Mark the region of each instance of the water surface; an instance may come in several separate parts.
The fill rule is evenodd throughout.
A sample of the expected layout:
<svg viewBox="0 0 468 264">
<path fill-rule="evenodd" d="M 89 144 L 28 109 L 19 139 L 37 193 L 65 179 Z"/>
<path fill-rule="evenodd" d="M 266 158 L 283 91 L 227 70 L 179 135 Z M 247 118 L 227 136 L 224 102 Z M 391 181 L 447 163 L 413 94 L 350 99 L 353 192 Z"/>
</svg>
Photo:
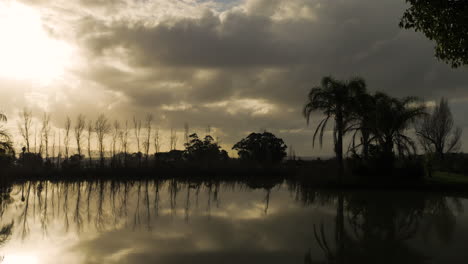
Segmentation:
<svg viewBox="0 0 468 264">
<path fill-rule="evenodd" d="M 109 182 L 69 183 L 31 182 L 11 187 L 2 194 L 1 207 L 0 254 L 4 256 L 4 263 L 14 264 L 31 263 L 144 263 L 318 263 L 466 263 L 467 256 L 468 220 L 463 211 L 468 206 L 466 199 L 419 192 L 401 192 L 363 191 L 347 192 L 316 190 L 285 183 L 269 188 L 252 188 L 242 183 L 185 183 L 173 181 Z"/>
</svg>

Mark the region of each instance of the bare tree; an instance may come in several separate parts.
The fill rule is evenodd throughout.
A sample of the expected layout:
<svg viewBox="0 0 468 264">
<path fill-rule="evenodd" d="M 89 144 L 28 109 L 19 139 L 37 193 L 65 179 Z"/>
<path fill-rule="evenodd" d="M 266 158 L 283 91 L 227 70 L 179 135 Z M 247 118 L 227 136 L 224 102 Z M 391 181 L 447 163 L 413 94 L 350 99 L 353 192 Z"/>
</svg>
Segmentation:
<svg viewBox="0 0 468 264">
<path fill-rule="evenodd" d="M 140 167 L 141 165 L 141 158 L 142 156 L 140 144 L 141 128 L 141 121 L 136 119 L 135 115 L 134 117 L 133 115 L 134 132 L 136 140 L 137 145 L 137 149 L 138 163 Z"/>
<path fill-rule="evenodd" d="M 153 140 L 154 145 L 155 153 L 159 153 L 160 152 L 161 142 L 160 144 L 159 128 L 157 128 L 154 133 Z"/>
<path fill-rule="evenodd" d="M 59 128 L 58 133 L 58 143 L 59 141 L 58 147 L 57 162 L 57 166 L 59 167 L 61 163 L 61 156 L 62 156 L 61 152 L 61 148 L 60 144 L 61 140 L 61 131 Z"/>
<path fill-rule="evenodd" d="M 134 115 L 133 117 L 134 131 L 137 144 L 137 151 L 140 152 L 141 152 L 140 146 L 140 142 L 141 126 L 141 121 L 136 119 L 136 118 Z"/>
<path fill-rule="evenodd" d="M 124 154 L 124 163 L 126 167 L 127 162 L 128 144 L 128 137 L 129 133 L 128 122 L 126 119 L 125 124 L 125 125 L 123 129 L 120 133 L 120 135 L 121 147 Z"/>
<path fill-rule="evenodd" d="M 74 128 L 74 134 L 77 146 L 77 149 L 79 157 L 81 158 L 81 145 L 82 135 L 86 125 L 85 120 L 85 116 L 84 116 L 81 114 L 79 114 L 77 118 L 77 121 Z"/>
<path fill-rule="evenodd" d="M 459 127 L 454 127 L 454 122 L 450 108 L 446 99 L 442 98 L 437 106 L 436 105 L 431 113 L 424 117 L 422 121 L 417 125 L 416 132 L 422 146 L 426 152 L 434 152 L 439 158 L 443 158 L 445 153 L 455 152 L 461 149 L 461 139 L 462 129 Z"/>
<path fill-rule="evenodd" d="M 71 120 L 68 116 L 66 117 L 65 126 L 64 144 L 65 152 L 65 159 L 68 159 L 69 155 L 69 146 L 70 134 L 71 124 Z"/>
<path fill-rule="evenodd" d="M 52 161 L 55 161 L 55 156 L 56 140 L 56 131 L 54 130 L 52 134 L 52 142 L 53 140 L 52 145 Z"/>
<path fill-rule="evenodd" d="M 50 116 L 48 113 L 44 113 L 42 121 L 42 129 L 41 133 L 42 135 L 41 146 L 43 141 L 44 142 L 45 150 L 45 156 L 47 160 L 49 156 L 48 148 L 49 144 L 50 126 Z"/>
<path fill-rule="evenodd" d="M 93 125 L 91 120 L 89 120 L 87 126 L 87 148 L 88 152 L 89 166 L 92 166 L 92 155 L 91 144 L 93 129 Z"/>
<path fill-rule="evenodd" d="M 32 112 L 25 108 L 20 112 L 20 117 L 21 121 L 18 124 L 19 129 L 22 136 L 24 140 L 26 145 L 26 149 L 29 154 L 30 150 L 30 139 L 32 120 Z"/>
<path fill-rule="evenodd" d="M 34 152 L 37 153 L 37 124 L 35 124 L 34 129 Z"/>
<path fill-rule="evenodd" d="M 102 114 L 100 115 L 99 115 L 95 123 L 95 130 L 97 137 L 98 141 L 98 145 L 100 157 L 101 167 L 104 166 L 104 150 L 105 152 L 104 142 L 105 136 L 110 132 L 111 128 L 107 118 Z"/>
<path fill-rule="evenodd" d="M 175 150 L 177 146 L 177 142 L 178 138 L 177 135 L 177 131 L 175 131 L 175 130 L 171 128 L 170 135 L 170 150 Z"/>
<path fill-rule="evenodd" d="M 115 159 L 117 144 L 121 131 L 120 131 L 121 129 L 119 121 L 115 120 L 113 124 L 112 142 L 112 151 L 111 149 L 112 154 L 112 158 L 113 160 Z"/>
<path fill-rule="evenodd" d="M 37 135 L 37 138 L 39 141 L 38 153 L 42 156 L 43 154 L 43 148 L 44 150 L 43 142 L 43 138 L 42 127 L 41 129 Z"/>
<path fill-rule="evenodd" d="M 148 162 L 149 153 L 151 142 L 151 135 L 153 116 L 150 114 L 149 113 L 146 117 L 145 121 L 146 135 L 146 137 L 143 146 L 144 149 L 146 162 Z"/>
<path fill-rule="evenodd" d="M 185 123 L 184 126 L 184 142 L 185 140 L 184 144 L 187 145 L 189 142 L 189 127 L 188 123 Z"/>
</svg>

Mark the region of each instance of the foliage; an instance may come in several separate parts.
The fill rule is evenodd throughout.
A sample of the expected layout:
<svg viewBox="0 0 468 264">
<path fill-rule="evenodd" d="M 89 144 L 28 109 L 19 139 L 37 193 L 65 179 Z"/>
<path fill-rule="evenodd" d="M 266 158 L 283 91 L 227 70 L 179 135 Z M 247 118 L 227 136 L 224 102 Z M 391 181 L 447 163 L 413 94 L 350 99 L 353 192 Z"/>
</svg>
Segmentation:
<svg viewBox="0 0 468 264">
<path fill-rule="evenodd" d="M 303 109 L 303 114 L 309 124 L 311 114 L 315 111 L 322 111 L 325 118 L 321 120 L 314 133 L 313 140 L 314 146 L 317 135 L 319 136 L 320 145 L 322 145 L 324 131 L 330 118 L 334 117 L 337 123 L 334 132 L 334 138 L 337 140 L 339 129 L 338 127 L 342 127 L 343 131 L 351 119 L 352 99 L 354 95 L 361 91 L 365 90 L 366 85 L 364 80 L 360 78 L 354 78 L 347 82 L 339 81 L 331 77 L 324 77 L 321 82 L 321 86 L 312 88 L 309 93 L 307 102 Z"/>
<path fill-rule="evenodd" d="M 202 141 L 195 132 L 194 134 L 189 135 L 189 142 L 185 144 L 186 149 L 185 152 L 185 157 L 190 161 L 215 161 L 226 160 L 228 159 L 228 155 L 226 151 L 221 149 L 221 148 L 211 135 L 206 135 Z"/>
<path fill-rule="evenodd" d="M 428 38 L 436 42 L 435 51 L 436 57 L 443 61 L 452 65 L 452 67 L 457 67 L 468 64 L 468 2 L 464 0 L 405 0 L 410 6 L 403 15 L 400 22 L 400 27 L 407 29 L 413 29 L 422 33 Z"/>
<path fill-rule="evenodd" d="M 366 88 L 366 84 L 364 80 L 360 78 L 354 78 L 348 81 L 340 81 L 330 77 L 324 77 L 321 82 L 321 86 L 313 87 L 309 93 L 307 102 L 303 109 L 303 114 L 309 124 L 311 114 L 316 111 L 320 111 L 323 113 L 324 117 L 317 126 L 313 136 L 313 145 L 315 145 L 316 136 L 318 135 L 320 144 L 322 146 L 324 132 L 328 122 L 332 116 L 335 120 L 335 124 L 333 132 L 333 137 L 335 144 L 335 151 L 339 164 L 340 170 L 340 174 L 342 174 L 343 166 L 342 162 L 343 158 L 343 137 L 348 130 L 348 126 L 353 118 L 352 114 L 353 102 L 353 98 L 356 94 L 364 93 Z"/>
<path fill-rule="evenodd" d="M 406 135 L 406 131 L 410 126 L 414 122 L 425 114 L 423 105 L 419 103 L 417 99 L 413 97 L 408 97 L 401 99 L 395 98 L 380 92 L 373 95 L 361 95 L 354 101 L 352 110 L 354 118 L 351 122 L 350 130 L 354 131 L 351 142 L 350 151 L 358 156 L 357 149 L 361 147 L 364 160 L 380 169 L 385 171 L 392 168 L 395 158 L 395 152 L 401 159 L 416 153 L 416 145 L 412 138 Z M 358 133 L 362 135 L 360 144 L 356 144 L 356 137 Z"/>
<path fill-rule="evenodd" d="M 82 167 L 81 166 L 81 161 L 85 159 L 84 155 L 75 154 L 66 159 L 62 162 L 62 167 L 65 168 L 73 168 L 73 169 Z"/>
<path fill-rule="evenodd" d="M 20 166 L 27 168 L 36 169 L 34 168 L 39 168 L 43 166 L 43 159 L 40 153 L 34 153 L 22 152 L 19 157 L 18 162 Z"/>
<path fill-rule="evenodd" d="M 158 162 L 176 162 L 183 161 L 184 159 L 184 151 L 178 150 L 172 150 L 168 152 L 161 152 L 155 153 L 155 161 Z"/>
<path fill-rule="evenodd" d="M 15 153 L 13 148 L 13 144 L 10 138 L 8 131 L 4 128 L 2 123 L 6 122 L 7 118 L 5 114 L 0 113 L 0 165 L 3 166 L 10 166 L 13 162 L 15 158 Z"/>
<path fill-rule="evenodd" d="M 415 152 L 415 143 L 405 132 L 413 122 L 424 114 L 424 108 L 415 97 L 408 97 L 401 99 L 395 98 L 379 92 L 372 95 L 366 92 L 366 82 L 361 78 L 355 78 L 345 82 L 336 80 L 330 77 L 324 77 L 320 87 L 311 88 L 303 113 L 308 123 L 312 112 L 321 111 L 324 117 L 316 127 L 313 137 L 313 145 L 318 136 L 321 145 L 328 120 L 333 117 L 335 122 L 333 137 L 335 144 L 335 152 L 339 163 L 342 167 L 343 152 L 342 150 L 343 138 L 347 133 L 352 132 L 352 139 L 349 148 L 356 158 L 360 155 L 356 151 L 361 147 L 363 161 L 377 165 L 382 168 L 392 168 L 395 157 L 395 151 L 401 157 L 407 156 Z"/>
<path fill-rule="evenodd" d="M 282 139 L 277 137 L 271 133 L 264 131 L 266 132 L 260 133 L 252 133 L 248 136 L 235 144 L 232 149 L 237 150 L 239 156 L 242 160 L 246 160 L 253 161 L 260 163 L 277 163 L 281 162 L 284 157 L 286 157 L 286 151 L 287 147 L 284 143 Z"/>
<path fill-rule="evenodd" d="M 10 153 L 3 151 L 5 150 L 0 149 L 0 169 L 4 167 L 8 167 L 12 166 L 15 160 L 15 158 L 14 153 Z"/>
<path fill-rule="evenodd" d="M 374 135 L 372 139 L 381 149 L 384 153 L 388 154 L 393 153 L 394 146 L 401 157 L 407 154 L 416 153 L 415 144 L 411 138 L 405 135 L 405 130 L 409 128 L 412 123 L 425 114 L 423 105 L 419 104 L 417 98 L 413 97 L 406 97 L 402 99 L 393 98 L 383 93 L 376 93 L 374 97 L 375 99 L 375 117 L 373 122 L 371 125 L 371 130 Z"/>
</svg>

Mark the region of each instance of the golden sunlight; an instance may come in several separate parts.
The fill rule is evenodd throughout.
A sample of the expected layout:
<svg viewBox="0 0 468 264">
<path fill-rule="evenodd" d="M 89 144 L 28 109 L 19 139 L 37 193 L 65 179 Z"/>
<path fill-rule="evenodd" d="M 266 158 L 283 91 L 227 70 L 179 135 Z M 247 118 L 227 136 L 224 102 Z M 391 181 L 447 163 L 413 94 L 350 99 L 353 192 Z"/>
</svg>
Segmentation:
<svg viewBox="0 0 468 264">
<path fill-rule="evenodd" d="M 4 264 L 38 264 L 39 262 L 37 257 L 33 256 L 14 255 L 9 255 L 4 258 Z"/>
<path fill-rule="evenodd" d="M 71 61 L 71 47 L 64 42 L 51 38 L 43 28 L 41 18 L 38 12 L 31 8 L 14 1 L 7 1 L 5 2 L 0 2 L 0 77 L 14 79 L 29 80 L 43 84 L 49 83 L 53 80 L 62 76 L 65 69 Z"/>
</svg>

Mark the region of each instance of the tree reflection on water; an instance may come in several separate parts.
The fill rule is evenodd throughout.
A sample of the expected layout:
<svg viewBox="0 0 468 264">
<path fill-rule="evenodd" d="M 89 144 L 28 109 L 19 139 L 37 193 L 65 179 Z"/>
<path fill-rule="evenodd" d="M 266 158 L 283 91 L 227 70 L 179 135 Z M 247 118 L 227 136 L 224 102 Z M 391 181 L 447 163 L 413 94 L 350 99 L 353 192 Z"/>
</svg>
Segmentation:
<svg viewBox="0 0 468 264">
<path fill-rule="evenodd" d="M 459 198 L 448 198 L 433 194 L 402 192 L 363 191 L 359 192 L 327 192 L 298 187 L 299 199 L 303 204 L 312 204 L 318 201 L 324 201 L 335 204 L 336 210 L 334 227 L 327 231 L 323 223 L 313 224 L 316 243 L 323 253 L 326 263 L 432 263 L 430 257 L 411 245 L 410 240 L 415 239 L 418 234 L 422 235 L 423 239 L 427 239 L 428 234 L 435 234 L 440 242 L 447 244 L 452 240 L 455 231 L 456 219 L 455 213 L 460 213 L 463 207 Z M 304 263 L 313 263 L 311 255 L 306 253 Z M 334 241 L 329 239 L 330 234 L 334 234 Z"/>
<path fill-rule="evenodd" d="M 451 242 L 456 231 L 457 215 L 464 208 L 460 198 L 448 198 L 434 194 L 403 192 L 318 190 L 297 184 L 289 183 L 263 185 L 234 182 L 189 182 L 173 180 L 120 181 L 40 182 L 28 182 L 3 189 L 0 198 L 0 215 L 2 225 L 0 229 L 0 246 L 7 245 L 13 234 L 18 234 L 18 239 L 24 241 L 40 228 L 43 237 L 55 236 L 58 228 L 60 232 L 82 234 L 102 234 L 117 230 L 128 230 L 132 232 L 161 232 L 161 228 L 169 228 L 177 234 L 185 231 L 184 236 L 205 236 L 207 232 L 220 241 L 234 239 L 230 242 L 249 250 L 249 243 L 266 243 L 265 254 L 270 254 L 273 260 L 276 253 L 266 249 L 284 239 L 282 254 L 293 254 L 294 238 L 304 242 L 304 248 L 311 247 L 303 256 L 303 263 L 431 263 L 431 252 L 421 250 L 420 244 L 415 246 L 415 239 L 428 240 L 434 238 L 445 246 Z M 249 231 L 258 236 L 258 241 L 250 239 Z M 248 194 L 257 194 L 255 202 Z M 229 250 L 218 244 L 217 250 Z M 283 193 L 288 193 L 293 199 L 288 200 Z M 304 233 L 300 240 L 296 235 Z M 256 216 L 249 216 L 252 212 L 256 212 Z M 193 229 L 181 226 L 183 223 Z M 229 223 L 231 230 L 225 230 Z M 277 200 L 282 192 L 281 201 Z M 312 217 L 311 223 L 306 219 Z M 284 231 L 277 228 L 283 226 Z"/>
</svg>

